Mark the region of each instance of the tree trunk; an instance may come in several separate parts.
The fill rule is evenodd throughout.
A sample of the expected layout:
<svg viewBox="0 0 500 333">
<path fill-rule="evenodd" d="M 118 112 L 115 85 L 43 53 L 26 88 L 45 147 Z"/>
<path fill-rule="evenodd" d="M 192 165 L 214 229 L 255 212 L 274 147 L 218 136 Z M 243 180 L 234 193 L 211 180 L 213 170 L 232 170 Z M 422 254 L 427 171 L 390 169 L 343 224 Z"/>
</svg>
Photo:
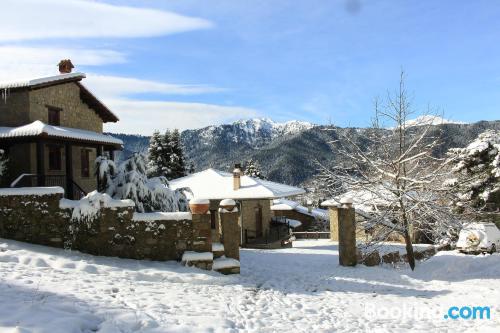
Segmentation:
<svg viewBox="0 0 500 333">
<path fill-rule="evenodd" d="M 404 237 L 406 245 L 406 250 L 408 262 L 412 270 L 414 270 L 415 266 L 415 260 L 412 243 L 408 230 L 406 229 L 404 232 Z"/>
</svg>

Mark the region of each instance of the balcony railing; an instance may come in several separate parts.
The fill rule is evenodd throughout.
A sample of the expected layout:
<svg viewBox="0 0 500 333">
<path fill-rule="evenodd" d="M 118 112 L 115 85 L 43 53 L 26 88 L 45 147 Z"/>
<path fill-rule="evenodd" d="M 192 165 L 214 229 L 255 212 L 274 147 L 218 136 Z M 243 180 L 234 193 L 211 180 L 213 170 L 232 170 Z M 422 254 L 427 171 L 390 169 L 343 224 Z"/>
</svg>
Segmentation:
<svg viewBox="0 0 500 333">
<path fill-rule="evenodd" d="M 57 186 L 62 187 L 65 191 L 65 197 L 70 198 L 68 199 L 78 200 L 84 197 L 86 193 L 78 184 L 71 179 L 64 175 L 48 175 L 26 174 L 22 174 L 11 183 L 10 187 L 25 187 L 48 186 Z"/>
</svg>

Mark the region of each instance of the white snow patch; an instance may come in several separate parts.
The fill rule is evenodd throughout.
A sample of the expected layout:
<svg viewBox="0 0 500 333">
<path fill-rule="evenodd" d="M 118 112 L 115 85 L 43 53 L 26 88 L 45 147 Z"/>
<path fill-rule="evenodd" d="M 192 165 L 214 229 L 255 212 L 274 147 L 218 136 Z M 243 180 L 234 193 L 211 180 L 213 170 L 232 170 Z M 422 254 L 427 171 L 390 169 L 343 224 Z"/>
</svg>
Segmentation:
<svg viewBox="0 0 500 333">
<path fill-rule="evenodd" d="M 198 198 L 194 198 L 188 201 L 190 202 L 188 203 L 193 204 L 208 204 L 211 202 L 207 199 Z"/>
<path fill-rule="evenodd" d="M 185 251 L 182 257 L 182 262 L 202 261 L 209 261 L 213 260 L 213 253 L 211 252 L 203 252 Z"/>
<path fill-rule="evenodd" d="M 192 220 L 192 216 L 190 212 L 161 212 L 141 213 L 135 212 L 132 219 L 134 221 L 173 221 L 188 220 Z"/>
<path fill-rule="evenodd" d="M 61 187 L 55 186 L 57 187 L 32 187 L 10 188 L 0 188 L 0 196 L 31 195 L 37 196 L 57 194 L 64 194 L 64 189 Z"/>
<path fill-rule="evenodd" d="M 218 270 L 227 268 L 240 267 L 240 263 L 238 260 L 231 258 L 226 258 L 225 256 L 221 256 L 223 257 L 218 258 L 213 261 L 213 264 L 212 269 L 214 270 Z"/>
<path fill-rule="evenodd" d="M 220 243 L 212 243 L 212 251 L 215 252 L 220 252 L 224 251 L 224 245 Z"/>
<path fill-rule="evenodd" d="M 241 274 L 228 276 L 183 266 L 177 262 L 157 262 L 93 256 L 71 251 L 0 239 L 0 332 L 64 333 L 69 332 L 228 332 L 236 333 L 274 331 L 279 332 L 355 332 L 359 331 L 428 332 L 496 332 L 500 326 L 498 303 L 500 296 L 500 254 L 475 256 L 463 255 L 453 251 L 441 252 L 424 262 L 418 262 L 414 273 L 405 265 L 395 268 L 387 266 L 373 267 L 343 267 L 338 265 L 338 243 L 325 240 L 294 241 L 293 248 L 268 251 L 264 250 L 241 249 Z M 491 320 L 446 320 L 442 317 L 451 306 L 487 306 L 493 306 Z M 397 249 L 404 251 L 404 245 L 398 245 Z"/>
</svg>

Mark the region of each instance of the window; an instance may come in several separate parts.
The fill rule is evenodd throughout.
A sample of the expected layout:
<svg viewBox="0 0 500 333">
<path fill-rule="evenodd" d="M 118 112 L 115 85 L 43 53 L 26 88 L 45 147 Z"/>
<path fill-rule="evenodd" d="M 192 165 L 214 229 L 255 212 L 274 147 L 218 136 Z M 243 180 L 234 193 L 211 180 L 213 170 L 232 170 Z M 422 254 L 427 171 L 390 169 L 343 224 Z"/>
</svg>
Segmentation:
<svg viewBox="0 0 500 333">
<path fill-rule="evenodd" d="M 90 175 L 90 150 L 86 149 L 82 149 L 81 152 L 81 176 L 84 177 L 89 177 Z"/>
<path fill-rule="evenodd" d="M 49 170 L 61 170 L 61 148 L 58 146 L 50 146 L 48 147 L 49 151 Z"/>
<path fill-rule="evenodd" d="M 48 123 L 49 125 L 60 126 L 60 115 L 61 109 L 49 106 L 48 109 Z"/>
</svg>

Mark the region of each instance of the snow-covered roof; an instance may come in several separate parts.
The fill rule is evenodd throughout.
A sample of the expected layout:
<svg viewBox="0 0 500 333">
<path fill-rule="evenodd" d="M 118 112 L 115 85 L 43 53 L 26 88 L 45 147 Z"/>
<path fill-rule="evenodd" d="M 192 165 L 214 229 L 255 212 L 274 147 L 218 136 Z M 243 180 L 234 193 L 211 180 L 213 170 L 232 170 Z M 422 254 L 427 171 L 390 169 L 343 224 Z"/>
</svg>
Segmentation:
<svg viewBox="0 0 500 333">
<path fill-rule="evenodd" d="M 123 141 L 111 136 L 86 130 L 57 126 L 49 125 L 37 120 L 32 123 L 18 127 L 0 127 L 0 139 L 5 138 L 27 137 L 32 136 L 46 135 L 50 137 L 66 138 L 78 140 L 112 144 L 115 145 L 123 145 Z"/>
<path fill-rule="evenodd" d="M 311 216 L 318 220 L 322 220 L 327 221 L 329 220 L 329 215 L 327 210 L 319 208 L 312 208 L 310 212 L 307 207 L 301 205 L 295 201 L 283 199 L 277 199 L 273 201 L 273 205 L 271 206 L 271 210 L 279 211 L 280 210 L 293 210 L 303 214 Z"/>
<path fill-rule="evenodd" d="M 390 205 L 390 200 L 388 199 L 394 198 L 394 194 L 382 187 L 378 187 L 377 190 L 362 189 L 358 190 L 352 190 L 347 192 L 340 196 L 325 201 L 321 203 L 321 206 L 327 207 L 328 206 L 333 206 L 341 204 L 341 200 L 349 198 L 352 199 L 354 209 L 361 210 L 367 212 L 377 211 L 380 207 L 386 207 Z"/>
<path fill-rule="evenodd" d="M 76 72 L 74 73 L 69 73 L 52 76 L 40 78 L 11 81 L 0 81 L 0 89 L 9 89 L 20 88 L 31 87 L 53 83 L 60 81 L 75 80 L 81 80 L 87 76 L 83 73 Z"/>
<path fill-rule="evenodd" d="M 192 192 L 194 197 L 198 198 L 213 199 L 269 199 L 286 197 L 306 193 L 303 189 L 287 185 L 246 176 L 241 176 L 241 187 L 237 190 L 233 190 L 233 174 L 210 168 L 206 170 L 170 181 L 170 187 L 174 189 L 189 188 Z"/>
</svg>

